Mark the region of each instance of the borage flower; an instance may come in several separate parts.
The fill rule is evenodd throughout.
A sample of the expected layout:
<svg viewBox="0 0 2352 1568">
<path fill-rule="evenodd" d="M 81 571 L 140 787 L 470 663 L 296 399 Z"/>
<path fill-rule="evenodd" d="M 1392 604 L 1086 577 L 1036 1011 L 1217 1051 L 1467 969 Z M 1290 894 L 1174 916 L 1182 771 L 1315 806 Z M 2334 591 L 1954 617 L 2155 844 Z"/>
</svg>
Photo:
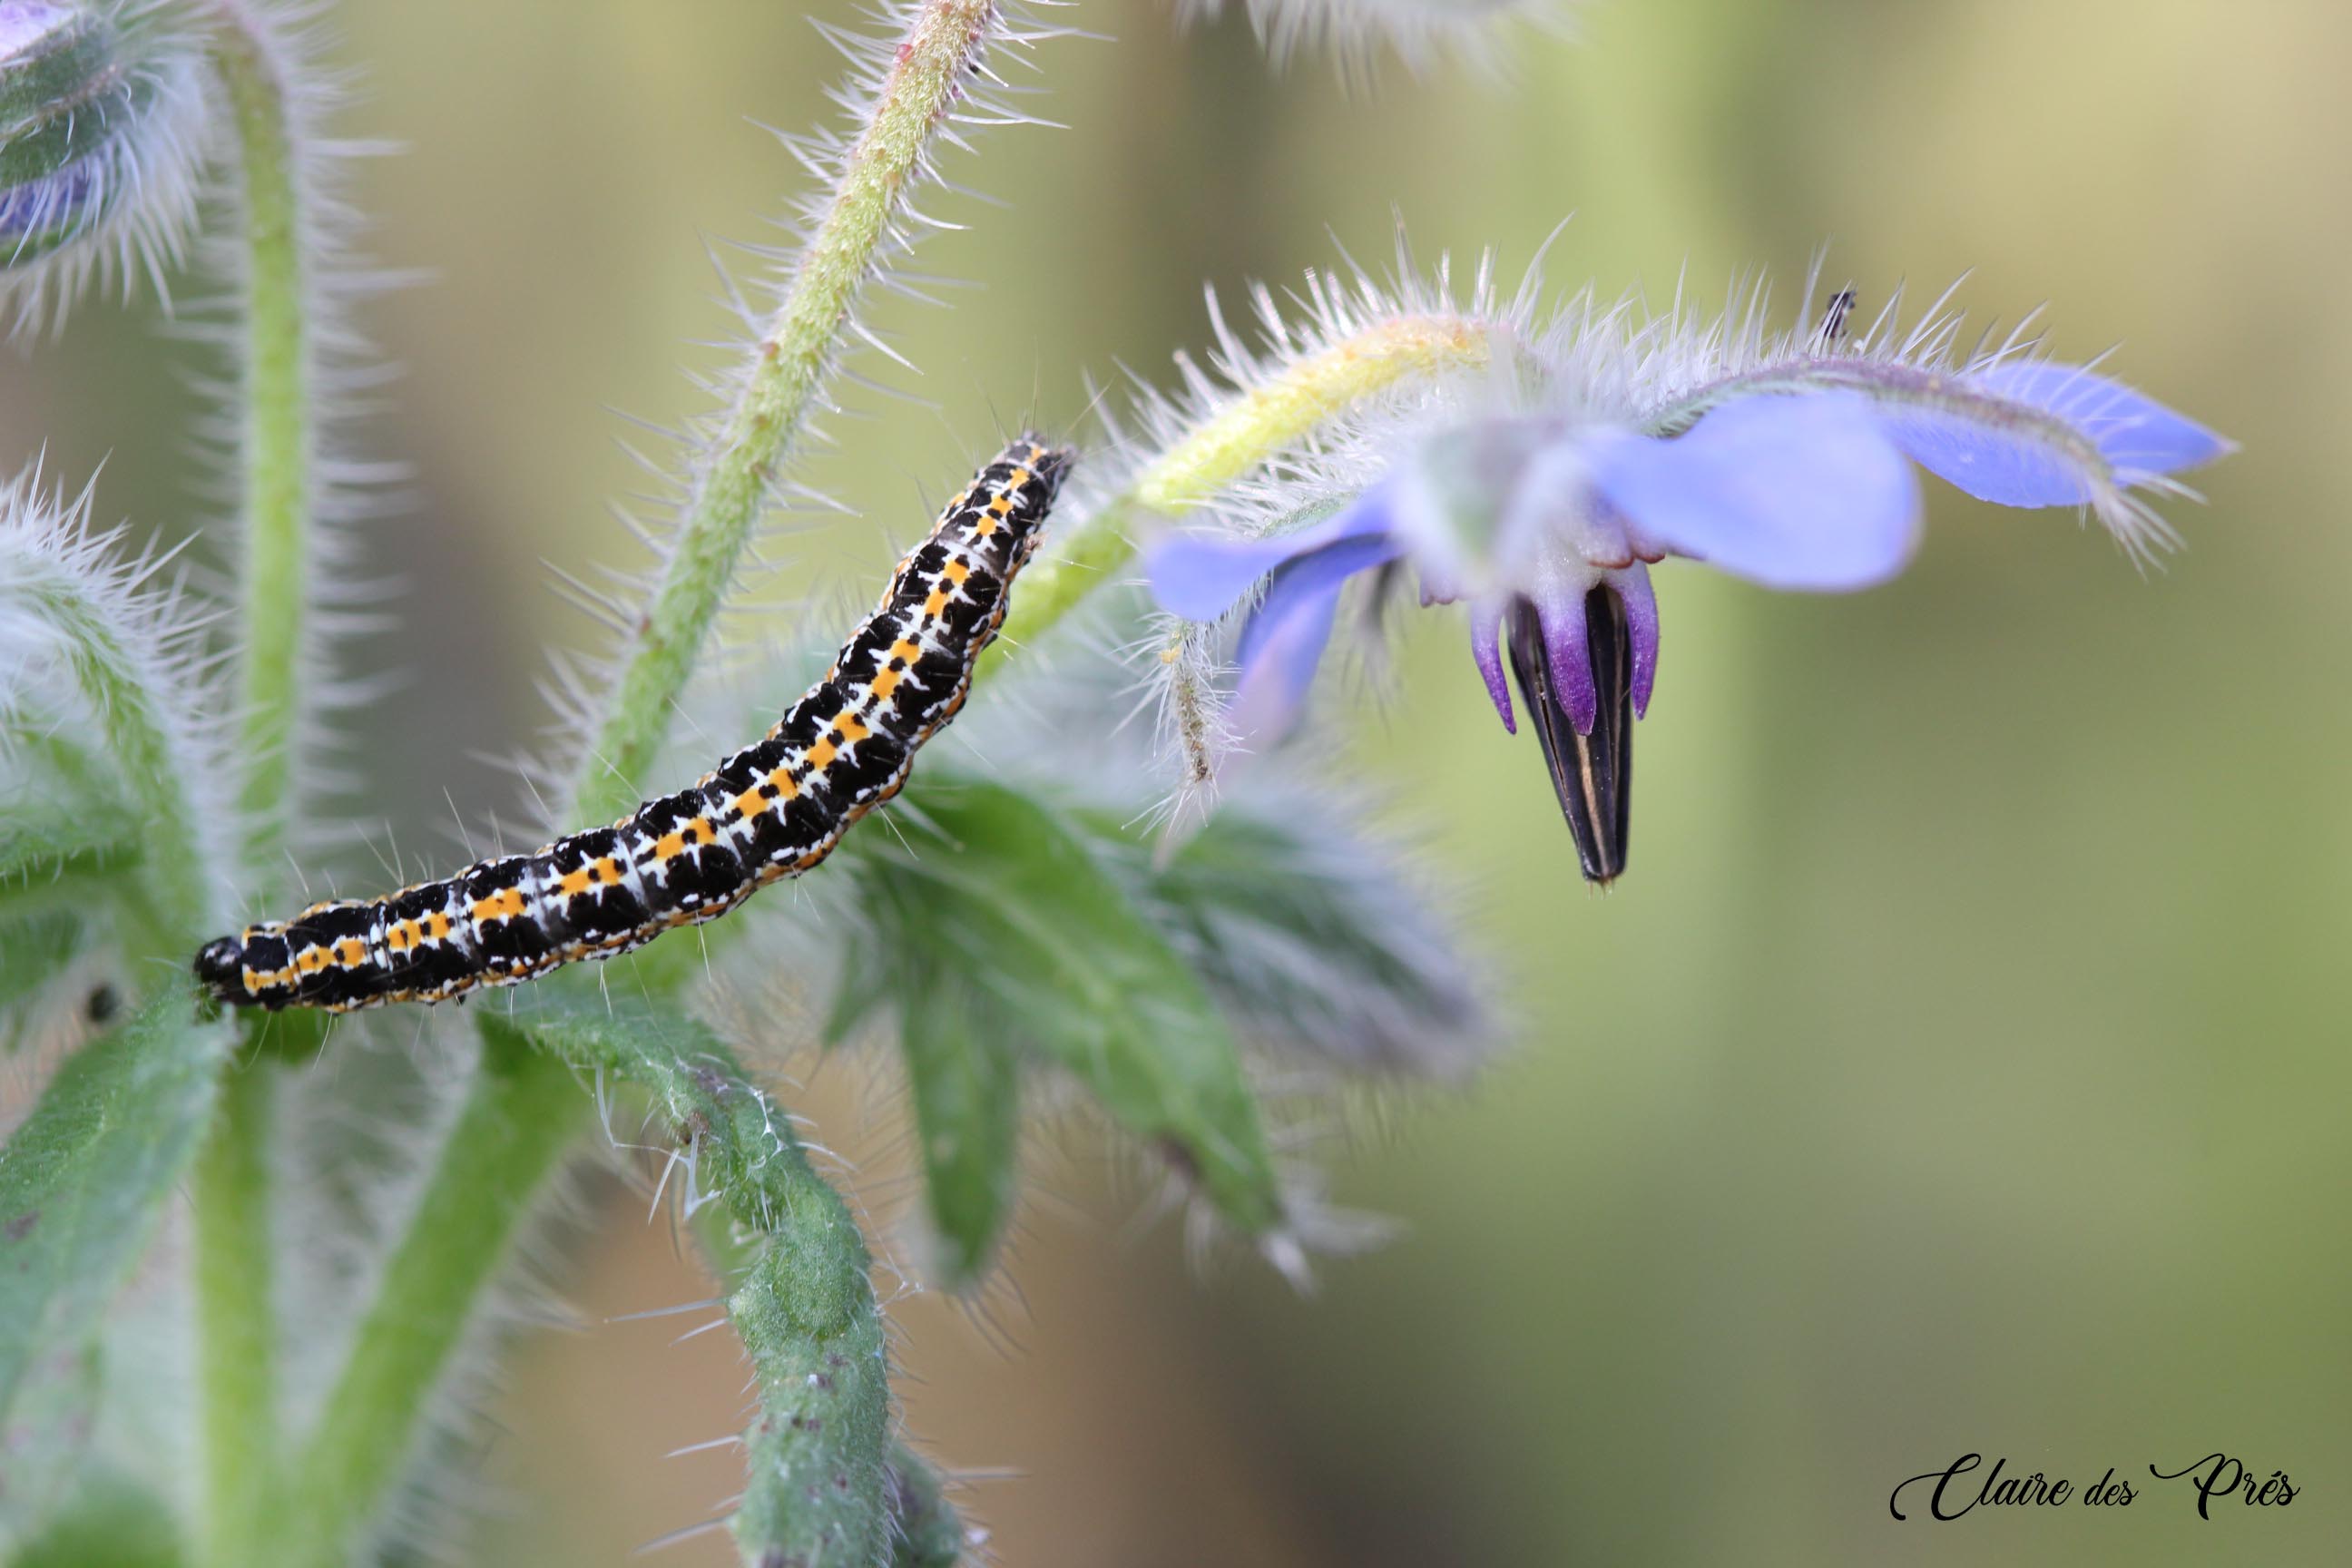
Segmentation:
<svg viewBox="0 0 2352 1568">
<path fill-rule="evenodd" d="M 2085 367 L 1996 356 L 1962 371 L 1835 345 L 1847 295 L 1809 352 L 1756 355 L 1608 418 L 1590 412 L 1608 390 L 1552 381 L 1536 402 L 1576 398 L 1578 414 L 1483 413 L 1423 433 L 1358 497 L 1306 527 L 1260 539 L 1182 532 L 1161 537 L 1148 552 L 1149 580 L 1164 608 L 1191 621 L 1214 621 L 1265 585 L 1240 636 L 1234 730 L 1262 745 L 1293 723 L 1333 626 L 1340 590 L 1358 573 L 1415 571 L 1423 603 L 1467 602 L 1474 660 L 1507 731 L 1517 731 L 1504 664 L 1515 676 L 1589 879 L 1606 885 L 1625 868 L 1633 721 L 1647 711 L 1660 637 L 1648 564 L 1675 553 L 1773 588 L 1839 592 L 1875 584 L 1898 574 L 1915 548 L 1922 514 L 1915 462 L 1977 498 L 2015 507 L 2074 507 L 2096 512 L 2129 551 L 2145 552 L 2170 537 L 2144 498 L 2181 489 L 2170 477 L 2230 449 L 2214 433 Z M 1612 377 L 1619 396 L 1642 377 Z"/>
</svg>

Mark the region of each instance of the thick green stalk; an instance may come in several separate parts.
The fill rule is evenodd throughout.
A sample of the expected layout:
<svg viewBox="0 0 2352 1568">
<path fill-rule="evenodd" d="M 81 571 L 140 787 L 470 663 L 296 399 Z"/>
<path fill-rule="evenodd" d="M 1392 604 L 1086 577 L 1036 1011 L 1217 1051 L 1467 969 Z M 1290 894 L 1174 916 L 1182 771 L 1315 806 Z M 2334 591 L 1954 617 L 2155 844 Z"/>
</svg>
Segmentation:
<svg viewBox="0 0 2352 1568">
<path fill-rule="evenodd" d="M 305 627 L 314 427 L 310 388 L 311 330 L 296 151 L 281 58 L 265 25 L 241 3 L 215 6 L 212 55 L 232 111 L 243 197 L 244 276 L 239 429 L 243 600 L 240 751 L 245 767 L 237 801 L 246 827 L 243 864 L 262 890 L 275 891 L 285 877 L 281 856 L 292 800 Z M 273 1064 L 268 1052 L 248 1049 L 198 1163 L 194 1190 L 209 1561 L 222 1565 L 252 1562 L 271 1527 L 279 1445 L 268 1144 Z"/>
<path fill-rule="evenodd" d="M 924 0 L 897 50 L 867 121 L 850 149 L 832 197 L 801 256 L 782 304 L 763 331 L 737 397 L 702 464 L 668 560 L 590 756 L 596 773 L 581 782 L 578 805 L 583 820 L 617 816 L 637 798 L 667 729 L 668 720 L 757 524 L 771 479 L 798 439 L 840 346 L 856 297 L 923 163 L 927 147 L 969 81 L 996 16 L 995 0 Z"/>
<path fill-rule="evenodd" d="M 240 409 L 244 611 L 239 635 L 244 652 L 240 694 L 246 772 L 238 801 L 248 825 L 246 866 L 270 884 L 278 880 L 285 825 L 290 812 L 305 629 L 313 430 L 310 376 L 311 340 L 297 159 L 280 59 L 265 28 L 240 5 L 222 5 L 213 54 L 232 108 L 242 181 L 245 251 L 244 336 Z"/>
<path fill-rule="evenodd" d="M 210 1134 L 192 1171 L 195 1246 L 194 1280 L 201 1361 L 204 1480 L 203 1561 L 226 1566 L 263 1562 L 277 1524 L 271 1506 L 278 1465 L 278 1415 L 268 1153 L 277 1074 L 268 1059 L 248 1058 L 226 1075 Z"/>
<path fill-rule="evenodd" d="M 1209 500 L 1265 460 L 1307 438 L 1347 410 L 1405 382 L 1486 365 L 1492 352 L 1490 329 L 1479 320 L 1450 314 L 1395 316 L 1291 362 L 1222 405 L 1145 467 L 1131 485 L 1100 507 L 1060 544 L 1058 553 L 1029 567 L 1019 585 L 999 644 L 985 656 L 983 667 L 1004 657 L 1006 648 L 1044 632 L 1131 561 L 1138 542 L 1129 530 L 1139 517 L 1177 518 Z"/>
<path fill-rule="evenodd" d="M 730 1523 L 747 1565 L 795 1564 L 802 1568 L 875 1568 L 889 1553 L 898 1483 L 890 1467 L 888 1363 L 884 1322 L 869 1279 L 870 1258 L 850 1207 L 813 1168 L 784 1112 L 745 1078 L 729 1049 L 704 1026 L 675 1012 L 621 1003 L 517 1012 L 514 1025 L 539 1047 L 605 1081 L 616 1079 L 642 1086 L 677 1144 L 675 1178 L 696 1201 L 722 1198 L 731 1223 L 704 1227 L 726 1285 L 726 1310 L 753 1367 L 760 1411 L 745 1436 L 748 1483 Z"/>
<path fill-rule="evenodd" d="M 894 1524 L 890 1568 L 952 1568 L 966 1560 L 967 1531 L 958 1510 L 945 1495 L 940 1477 L 928 1463 L 901 1445 L 893 1449 L 888 1474 Z"/>
<path fill-rule="evenodd" d="M 284 1563 L 290 1568 L 341 1568 L 401 1472 L 415 1444 L 425 1412 L 484 1291 L 496 1275 L 531 1203 L 587 1119 L 588 1101 L 563 1062 L 537 1051 L 485 1016 L 481 1060 L 473 1087 L 383 1276 L 319 1422 L 289 1468 L 273 1541 L 257 1563 Z"/>
</svg>

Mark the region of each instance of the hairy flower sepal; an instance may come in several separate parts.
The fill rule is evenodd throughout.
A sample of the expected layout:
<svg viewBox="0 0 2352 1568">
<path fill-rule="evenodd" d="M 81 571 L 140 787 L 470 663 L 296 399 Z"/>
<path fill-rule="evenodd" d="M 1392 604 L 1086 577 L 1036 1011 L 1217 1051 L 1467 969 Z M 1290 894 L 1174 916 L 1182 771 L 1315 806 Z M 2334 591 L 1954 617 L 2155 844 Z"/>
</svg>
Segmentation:
<svg viewBox="0 0 2352 1568">
<path fill-rule="evenodd" d="M 52 4 L 46 0 L 8 0 L 0 5 L 0 124 L 8 128 L 12 147 L 23 127 L 48 117 L 56 107 L 83 97 L 111 68 L 114 47 L 113 28 L 90 7 Z"/>
<path fill-rule="evenodd" d="M 194 47 L 131 5 L 55 4 L 48 0 L 0 0 L 0 289 L 17 296 L 19 329 L 43 319 L 52 296 L 60 307 L 93 268 L 122 270 L 135 260 L 152 273 L 175 254 L 193 211 L 194 170 L 201 140 L 202 94 Z"/>
<path fill-rule="evenodd" d="M 99 156 L 131 120 L 131 85 L 118 56 L 119 45 L 112 25 L 90 9 L 12 0 L 0 5 L 0 241 L 7 245 L 11 262 L 26 260 L 53 249 L 99 216 L 115 194 Z"/>
</svg>

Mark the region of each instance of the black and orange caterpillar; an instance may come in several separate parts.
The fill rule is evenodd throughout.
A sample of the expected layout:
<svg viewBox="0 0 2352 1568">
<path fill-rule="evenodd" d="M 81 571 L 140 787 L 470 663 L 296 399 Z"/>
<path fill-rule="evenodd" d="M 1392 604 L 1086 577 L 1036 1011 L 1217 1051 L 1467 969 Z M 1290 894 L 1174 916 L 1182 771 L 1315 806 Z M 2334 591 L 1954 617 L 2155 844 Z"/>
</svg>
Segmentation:
<svg viewBox="0 0 2352 1568">
<path fill-rule="evenodd" d="M 671 928 L 717 918 L 764 885 L 814 868 L 855 823 L 903 787 L 917 751 L 962 708 L 978 658 L 1002 625 L 1013 579 L 1029 559 L 1074 454 L 1026 435 L 1005 448 L 945 508 L 931 532 L 899 562 L 879 608 L 850 635 L 826 675 L 765 735 L 683 791 L 649 801 L 615 825 L 576 832 L 530 854 L 482 860 L 446 880 L 417 884 L 377 900 L 318 902 L 288 921 L 257 924 L 207 944 L 194 959 L 194 973 L 213 997 L 230 1005 L 308 1006 L 340 1012 L 407 1001 L 439 1002 L 481 987 L 516 984 L 576 960 L 604 958 L 635 948 Z"/>
</svg>

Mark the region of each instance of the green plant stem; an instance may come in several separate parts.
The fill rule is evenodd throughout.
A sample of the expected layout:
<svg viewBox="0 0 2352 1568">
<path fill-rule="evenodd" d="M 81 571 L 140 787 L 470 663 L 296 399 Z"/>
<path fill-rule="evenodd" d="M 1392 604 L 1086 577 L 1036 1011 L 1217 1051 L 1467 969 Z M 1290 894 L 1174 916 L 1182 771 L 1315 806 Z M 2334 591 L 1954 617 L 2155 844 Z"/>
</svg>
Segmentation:
<svg viewBox="0 0 2352 1568">
<path fill-rule="evenodd" d="M 1359 405 L 1408 381 L 1483 367 L 1493 353 L 1493 331 L 1481 320 L 1446 313 L 1393 316 L 1286 363 L 1211 412 L 1144 468 L 1131 485 L 1102 505 L 1061 542 L 1055 554 L 1027 568 L 1018 587 L 999 643 L 983 657 L 983 670 L 1006 656 L 1008 649 L 1042 634 L 1128 564 L 1137 549 L 1133 528 L 1141 518 L 1175 519 L 1204 503 L 1261 464 Z"/>
<path fill-rule="evenodd" d="M 426 1409 L 465 1334 L 479 1297 L 496 1276 L 521 1220 L 587 1119 L 587 1102 L 569 1068 L 485 1018 L 481 1062 L 469 1094 L 384 1274 L 320 1420 L 291 1468 L 275 1541 L 263 1561 L 301 1568 L 341 1568 L 414 1450 Z"/>
<path fill-rule="evenodd" d="M 940 1477 L 927 1462 L 902 1445 L 893 1448 L 888 1473 L 894 1523 L 890 1568 L 953 1568 L 965 1559 L 966 1531 L 958 1510 L 946 1497 Z"/>
<path fill-rule="evenodd" d="M 246 272 L 241 395 L 243 587 L 241 710 L 246 772 L 238 801 L 248 824 L 247 867 L 274 883 L 292 795 L 302 659 L 313 441 L 310 376 L 311 338 L 302 242 L 304 227 L 287 90 L 279 59 L 266 28 L 242 5 L 220 5 L 213 55 L 232 107 L 242 183 Z"/>
<path fill-rule="evenodd" d="M 712 1249 L 726 1284 L 726 1309 L 753 1369 L 760 1411 L 744 1436 L 748 1482 L 730 1522 L 744 1563 L 815 1568 L 875 1568 L 889 1554 L 896 1489 L 890 1468 L 888 1360 L 885 1327 L 870 1279 L 871 1258 L 848 1204 L 814 1170 L 783 1110 L 745 1078 L 731 1052 L 705 1026 L 677 1012 L 619 1002 L 519 1009 L 510 1026 L 604 1084 L 616 1080 L 642 1087 L 676 1143 L 677 1178 L 708 1215 L 721 1198 L 730 1218 Z"/>
<path fill-rule="evenodd" d="M 271 1060 L 249 1056 L 225 1076 L 211 1128 L 192 1172 L 195 1247 L 194 1282 L 201 1356 L 204 1523 L 203 1561 L 225 1567 L 261 1562 L 276 1523 L 271 1512 L 279 1441 L 268 1152 L 277 1073 Z"/>
<path fill-rule="evenodd" d="M 791 452 L 835 361 L 858 294 L 923 163 L 926 149 L 969 80 L 995 17 L 995 0 L 924 0 L 897 50 L 870 117 L 848 152 L 832 196 L 802 253 L 784 300 L 761 337 L 740 389 L 701 466 L 664 572 L 590 755 L 594 771 L 578 788 L 582 820 L 616 817 L 636 800 L 667 729 L 668 720 L 755 529 L 772 474 Z"/>
<path fill-rule="evenodd" d="M 242 184 L 245 251 L 240 430 L 244 605 L 240 627 L 243 778 L 236 801 L 247 826 L 242 861 L 268 892 L 284 879 L 279 858 L 292 805 L 295 734 L 300 686 L 313 433 L 301 210 L 286 82 L 266 26 L 240 4 L 215 5 L 212 57 L 231 107 Z M 261 1562 L 275 1531 L 280 1436 L 268 1148 L 277 1069 L 266 1053 L 247 1049 L 229 1079 L 194 1174 L 206 1562 L 224 1566 Z"/>
</svg>

